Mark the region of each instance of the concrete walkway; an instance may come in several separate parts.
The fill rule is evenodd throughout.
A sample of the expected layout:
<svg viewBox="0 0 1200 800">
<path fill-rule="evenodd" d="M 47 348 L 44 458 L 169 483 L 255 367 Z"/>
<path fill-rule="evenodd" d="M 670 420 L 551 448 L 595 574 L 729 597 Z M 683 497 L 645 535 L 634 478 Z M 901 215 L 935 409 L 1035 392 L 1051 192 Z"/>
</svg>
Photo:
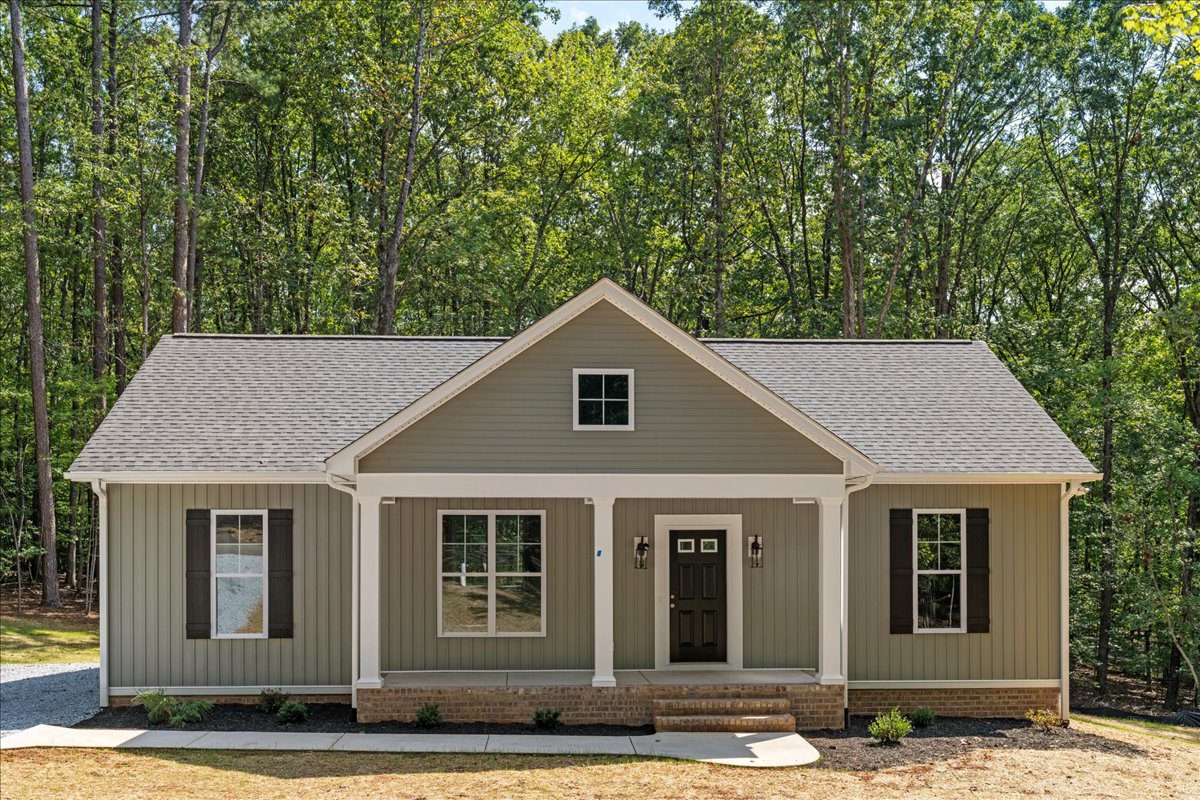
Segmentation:
<svg viewBox="0 0 1200 800">
<path fill-rule="evenodd" d="M 419 753 L 423 752 L 650 756 L 694 760 L 733 766 L 762 767 L 805 766 L 819 759 L 818 751 L 796 733 L 694 733 L 668 732 L 637 736 L 601 736 L 309 733 L 269 732 L 213 732 L 181 730 L 73 729 L 47 725 L 39 725 L 0 740 L 0 750 L 36 747 L 231 749 L 240 750 L 325 750 L 363 752 Z"/>
</svg>

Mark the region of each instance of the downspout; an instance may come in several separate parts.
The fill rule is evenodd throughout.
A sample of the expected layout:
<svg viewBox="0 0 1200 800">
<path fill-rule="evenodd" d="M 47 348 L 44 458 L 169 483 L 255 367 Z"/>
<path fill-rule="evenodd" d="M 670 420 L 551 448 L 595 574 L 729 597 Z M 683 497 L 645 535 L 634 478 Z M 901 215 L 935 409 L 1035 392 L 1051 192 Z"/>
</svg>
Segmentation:
<svg viewBox="0 0 1200 800">
<path fill-rule="evenodd" d="M 1088 488 L 1080 481 L 1063 482 L 1060 502 L 1060 715 L 1064 723 L 1070 724 L 1070 648 L 1069 625 L 1070 525 L 1069 506 L 1071 498 L 1088 493 Z"/>
<path fill-rule="evenodd" d="M 871 485 L 873 474 L 860 477 L 847 479 L 844 500 L 841 511 L 842 541 L 842 589 L 841 612 L 842 623 L 841 648 L 841 659 L 844 679 L 843 692 L 844 725 L 848 730 L 850 713 L 849 704 L 849 689 L 850 673 L 848 659 L 849 617 L 849 607 L 848 603 L 849 591 L 849 515 L 850 495 Z"/>
<path fill-rule="evenodd" d="M 357 709 L 357 681 L 359 669 L 359 623 L 360 609 L 359 586 L 360 560 L 360 542 L 359 521 L 360 511 L 355 484 L 347 482 L 342 478 L 326 471 L 325 475 L 327 484 L 334 489 L 348 494 L 352 500 L 352 596 L 351 600 L 352 616 L 351 630 L 352 634 L 351 657 L 351 707 Z M 324 470 L 327 465 L 323 462 L 319 464 Z"/>
<path fill-rule="evenodd" d="M 109 706 L 109 674 L 108 593 L 109 576 L 107 564 L 108 560 L 108 530 L 109 526 L 108 503 L 108 489 L 103 480 L 93 479 L 90 486 L 98 499 L 98 547 L 99 601 L 99 707 Z"/>
</svg>

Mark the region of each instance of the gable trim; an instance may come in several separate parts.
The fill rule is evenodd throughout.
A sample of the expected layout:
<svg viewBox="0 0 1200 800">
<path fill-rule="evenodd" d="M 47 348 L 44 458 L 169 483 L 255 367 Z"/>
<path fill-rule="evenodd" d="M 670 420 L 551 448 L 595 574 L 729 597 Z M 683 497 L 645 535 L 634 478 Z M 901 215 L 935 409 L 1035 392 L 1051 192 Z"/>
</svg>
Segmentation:
<svg viewBox="0 0 1200 800">
<path fill-rule="evenodd" d="M 586 290 L 566 302 L 534 324 L 515 335 L 380 424 L 327 458 L 323 464 L 326 471 L 343 475 L 356 474 L 359 460 L 404 430 L 498 369 L 601 301 L 607 301 L 745 396 L 832 455 L 844 461 L 846 473 L 873 474 L 880 468 L 878 464 L 856 448 L 796 408 L 698 340 L 688 334 L 610 279 L 602 278 Z"/>
</svg>

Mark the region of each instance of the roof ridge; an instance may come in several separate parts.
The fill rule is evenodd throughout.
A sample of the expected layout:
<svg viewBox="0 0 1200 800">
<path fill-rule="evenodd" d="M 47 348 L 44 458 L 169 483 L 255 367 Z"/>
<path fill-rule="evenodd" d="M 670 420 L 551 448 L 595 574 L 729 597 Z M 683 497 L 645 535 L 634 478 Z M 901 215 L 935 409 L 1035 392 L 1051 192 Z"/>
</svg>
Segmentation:
<svg viewBox="0 0 1200 800">
<path fill-rule="evenodd" d="M 237 339 L 260 340 L 298 340 L 302 341 L 321 340 L 388 341 L 504 341 L 510 337 L 496 336 L 446 336 L 355 334 L 258 334 L 236 333 L 200 333 L 190 332 L 168 334 L 163 338 L 176 339 Z"/>
<path fill-rule="evenodd" d="M 729 338 L 713 338 L 703 337 L 699 340 L 706 343 L 766 343 L 789 344 L 834 344 L 907 345 L 916 344 L 927 345 L 955 345 L 986 344 L 983 340 L 973 339 L 852 339 L 844 338 L 755 338 L 751 337 Z"/>
</svg>

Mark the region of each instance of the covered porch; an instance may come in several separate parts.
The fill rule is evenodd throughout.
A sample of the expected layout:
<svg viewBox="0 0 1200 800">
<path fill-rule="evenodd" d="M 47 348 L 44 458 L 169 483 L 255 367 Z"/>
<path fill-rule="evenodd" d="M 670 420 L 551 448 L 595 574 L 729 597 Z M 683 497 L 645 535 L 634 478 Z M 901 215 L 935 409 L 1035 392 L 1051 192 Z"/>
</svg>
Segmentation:
<svg viewBox="0 0 1200 800">
<path fill-rule="evenodd" d="M 593 670 L 498 670 L 494 671 L 390 671 L 382 673 L 383 688 L 507 687 L 579 687 L 592 686 Z M 668 670 L 614 670 L 615 686 L 694 686 L 698 687 L 776 685 L 817 685 L 818 681 L 814 671 L 798 669 L 748 669 Z"/>
</svg>

